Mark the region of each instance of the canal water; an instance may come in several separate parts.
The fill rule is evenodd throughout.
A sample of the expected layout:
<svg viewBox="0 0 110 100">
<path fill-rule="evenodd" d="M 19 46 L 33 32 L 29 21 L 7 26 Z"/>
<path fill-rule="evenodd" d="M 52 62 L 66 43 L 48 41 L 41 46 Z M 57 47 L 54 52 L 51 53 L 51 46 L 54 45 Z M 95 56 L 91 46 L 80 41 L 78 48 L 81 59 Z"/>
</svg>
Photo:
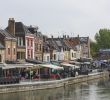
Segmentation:
<svg viewBox="0 0 110 100">
<path fill-rule="evenodd" d="M 0 94 L 0 100 L 110 100 L 110 80 L 108 79 L 102 79 L 104 80 L 100 79 L 102 80 L 98 80 L 86 82 L 79 84 L 75 85 L 71 85 L 64 87 L 52 89 L 44 90 L 30 91 L 24 92 L 14 93 L 4 94 Z"/>
</svg>

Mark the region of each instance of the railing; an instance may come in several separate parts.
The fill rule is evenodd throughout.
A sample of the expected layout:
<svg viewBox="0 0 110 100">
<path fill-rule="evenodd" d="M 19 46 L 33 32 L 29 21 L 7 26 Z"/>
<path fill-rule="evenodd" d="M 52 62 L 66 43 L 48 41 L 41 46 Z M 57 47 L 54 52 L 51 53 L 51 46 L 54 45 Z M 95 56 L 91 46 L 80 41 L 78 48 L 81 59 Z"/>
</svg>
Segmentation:
<svg viewBox="0 0 110 100">
<path fill-rule="evenodd" d="M 17 77 L 1 77 L 0 80 L 0 85 L 11 84 L 15 84 L 20 82 L 19 78 Z"/>
</svg>

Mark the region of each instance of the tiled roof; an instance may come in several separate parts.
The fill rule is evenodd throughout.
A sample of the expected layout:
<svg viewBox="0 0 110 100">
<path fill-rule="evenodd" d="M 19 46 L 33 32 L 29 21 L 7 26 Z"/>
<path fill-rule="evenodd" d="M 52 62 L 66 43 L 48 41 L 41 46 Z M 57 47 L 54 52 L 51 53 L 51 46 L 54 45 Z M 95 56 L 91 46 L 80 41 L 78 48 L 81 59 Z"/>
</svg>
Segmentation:
<svg viewBox="0 0 110 100">
<path fill-rule="evenodd" d="M 57 40 L 55 41 L 58 46 L 61 47 L 63 46 L 60 40 Z"/>
<path fill-rule="evenodd" d="M 64 48 L 69 49 L 69 48 L 66 44 L 64 40 L 64 38 L 48 38 L 48 42 L 49 40 L 52 46 L 53 45 L 57 50 L 61 50 L 61 48 Z"/>
<path fill-rule="evenodd" d="M 0 34 L 1 34 L 6 38 L 11 38 L 15 39 L 15 37 L 10 33 L 6 30 L 4 30 L 0 29 Z"/>
<path fill-rule="evenodd" d="M 78 38 L 66 38 L 68 39 L 64 39 L 65 44 L 70 48 L 74 48 L 74 50 L 76 46 L 80 44 L 80 42 Z"/>
<path fill-rule="evenodd" d="M 55 49 L 59 51 L 60 51 L 60 46 L 58 45 L 61 45 L 60 41 L 58 39 L 52 38 L 48 38 L 47 40 L 51 46 L 55 47 L 53 48 Z M 57 42 L 56 43 L 56 41 L 57 41 Z"/>
</svg>

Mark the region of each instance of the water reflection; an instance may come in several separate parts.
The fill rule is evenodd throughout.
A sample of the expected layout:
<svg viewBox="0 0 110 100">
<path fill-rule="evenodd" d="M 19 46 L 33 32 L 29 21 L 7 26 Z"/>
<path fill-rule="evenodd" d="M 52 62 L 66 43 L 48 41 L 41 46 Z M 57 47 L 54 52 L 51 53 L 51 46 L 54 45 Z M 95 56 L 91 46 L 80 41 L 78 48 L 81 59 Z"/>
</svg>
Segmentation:
<svg viewBox="0 0 110 100">
<path fill-rule="evenodd" d="M 64 88 L 65 87 L 59 88 L 58 88 L 46 90 L 31 91 L 25 92 L 14 93 L 6 94 L 0 94 L 0 100 L 110 100 L 110 80 L 109 80 L 105 79 L 107 80 L 102 80 L 87 82 L 81 84 L 75 85 L 71 85 Z"/>
</svg>

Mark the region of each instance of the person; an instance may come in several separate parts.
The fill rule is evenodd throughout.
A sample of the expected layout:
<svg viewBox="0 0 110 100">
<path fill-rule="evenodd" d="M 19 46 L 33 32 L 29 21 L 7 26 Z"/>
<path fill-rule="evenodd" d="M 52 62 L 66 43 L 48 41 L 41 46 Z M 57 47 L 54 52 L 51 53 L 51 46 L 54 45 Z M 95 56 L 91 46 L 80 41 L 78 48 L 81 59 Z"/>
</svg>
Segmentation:
<svg viewBox="0 0 110 100">
<path fill-rule="evenodd" d="M 30 78 L 34 79 L 33 78 L 33 71 L 30 71 Z"/>
<path fill-rule="evenodd" d="M 28 79 L 28 73 L 25 74 L 25 79 Z"/>
<path fill-rule="evenodd" d="M 76 70 L 75 75 L 78 76 L 78 72 Z"/>
<path fill-rule="evenodd" d="M 61 77 L 59 73 L 57 73 L 57 77 L 56 75 L 57 79 L 61 79 Z"/>
</svg>

